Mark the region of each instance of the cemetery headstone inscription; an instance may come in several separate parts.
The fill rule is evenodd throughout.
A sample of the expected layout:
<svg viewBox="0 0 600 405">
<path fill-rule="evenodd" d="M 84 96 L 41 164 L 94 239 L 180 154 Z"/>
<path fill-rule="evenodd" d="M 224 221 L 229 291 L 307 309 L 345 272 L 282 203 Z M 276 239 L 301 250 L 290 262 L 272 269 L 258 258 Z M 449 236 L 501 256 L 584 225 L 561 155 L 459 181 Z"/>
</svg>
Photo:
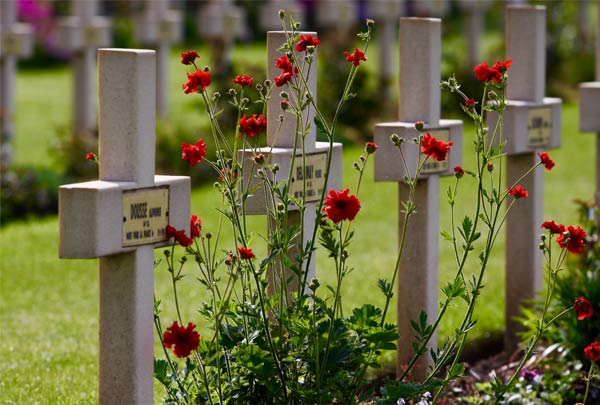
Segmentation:
<svg viewBox="0 0 600 405">
<path fill-rule="evenodd" d="M 513 187 L 524 173 L 539 162 L 539 151 L 560 147 L 561 115 L 562 100 L 544 97 L 545 89 L 546 49 L 546 8 L 541 6 L 508 6 L 506 10 L 506 52 L 512 63 L 506 92 L 508 101 L 503 120 L 503 136 L 506 143 L 505 149 L 507 156 L 506 166 L 507 186 Z M 505 305 L 506 323 L 505 346 L 508 350 L 516 348 L 518 341 L 516 334 L 521 325 L 513 319 L 520 314 L 520 308 L 526 299 L 533 299 L 542 286 L 543 277 L 542 254 L 538 247 L 539 243 L 540 226 L 543 221 L 543 170 L 535 170 L 518 184 L 528 191 L 529 196 L 520 200 L 512 208 L 506 222 L 506 286 Z M 490 114 L 490 128 L 497 118 Z"/>
<path fill-rule="evenodd" d="M 280 167 L 275 176 L 275 183 L 287 179 L 291 164 L 294 163 L 292 183 L 290 193 L 296 198 L 304 198 L 306 207 L 303 213 L 295 206 L 290 206 L 288 213 L 288 226 L 303 226 L 302 230 L 303 240 L 296 240 L 296 247 L 289 255 L 293 260 L 300 250 L 299 244 L 305 245 L 311 240 L 316 218 L 316 208 L 323 189 L 337 189 L 341 186 L 342 144 L 334 143 L 332 159 L 327 185 L 324 180 L 329 142 L 316 142 L 316 127 L 312 123 L 304 141 L 304 152 L 299 145 L 298 138 L 302 136 L 296 127 L 296 117 L 291 113 L 282 111 L 280 91 L 286 88 L 275 88 L 267 105 L 267 147 L 262 148 L 256 153 L 261 153 L 272 163 L 277 163 Z M 272 31 L 267 33 L 268 56 L 267 61 L 267 77 L 272 78 L 279 76 L 281 72 L 276 66 L 274 61 L 283 55 L 278 49 L 286 40 L 286 33 L 282 31 Z M 265 200 L 263 189 L 259 189 L 246 201 L 246 213 L 265 215 L 275 208 L 271 202 Z M 308 87 L 316 100 L 317 94 L 317 86 L 316 67 L 313 67 L 307 79 Z M 252 167 L 253 152 L 249 150 L 241 150 L 246 167 Z M 302 122 L 313 123 L 315 112 L 311 107 L 304 114 Z M 315 274 L 315 262 L 314 257 L 308 265 L 309 273 L 306 277 L 309 282 Z M 248 178 L 243 181 L 253 187 L 256 173 L 248 173 Z M 316 66 L 318 50 L 314 50 L 312 63 Z M 298 34 L 316 36 L 316 32 L 298 32 Z M 283 114 L 283 123 L 279 124 L 279 114 Z M 306 165 L 303 166 L 302 153 L 306 156 Z"/>
<path fill-rule="evenodd" d="M 61 258 L 99 258 L 100 285 L 99 380 L 99 404 L 153 404 L 153 259 L 153 249 L 168 244 L 165 229 L 167 225 L 182 228 L 189 226 L 190 198 L 190 177 L 154 175 L 155 151 L 155 86 L 146 78 L 156 76 L 155 51 L 140 50 L 100 49 L 99 54 L 99 105 L 100 147 L 99 156 L 100 180 L 61 186 L 59 190 L 59 221 L 60 231 L 59 254 Z"/>
<path fill-rule="evenodd" d="M 98 48 L 110 46 L 112 39 L 112 21 L 105 17 L 98 16 L 98 0 L 75 1 L 70 2 L 72 16 L 62 18 L 59 24 L 59 42 L 66 51 L 72 53 L 71 63 L 73 71 L 73 102 L 72 106 L 73 116 L 72 120 L 73 130 L 76 137 L 89 137 L 96 128 L 95 83 L 96 53 Z"/>
<path fill-rule="evenodd" d="M 33 51 L 33 35 L 31 27 L 27 24 L 17 22 L 16 0 L 2 0 L 0 4 L 0 170 L 7 170 L 12 160 L 12 149 L 11 142 L 14 136 L 15 91 L 17 59 L 30 56 Z"/>
<path fill-rule="evenodd" d="M 426 312 L 429 320 L 436 320 L 438 308 L 439 186 L 440 176 L 453 175 L 453 168 L 462 162 L 462 121 L 440 119 L 441 39 L 441 20 L 432 18 L 400 18 L 399 44 L 400 56 L 400 71 L 399 78 L 400 90 L 398 122 L 376 124 L 374 140 L 380 146 L 375 156 L 375 181 L 398 181 L 399 191 L 399 201 L 408 201 L 409 188 L 404 182 L 405 176 L 414 176 L 419 160 L 419 146 L 410 141 L 420 135 L 415 128 L 416 121 L 424 121 L 424 129 L 439 140 L 454 142 L 445 162 L 432 161 L 426 163 L 417 182 L 414 199 L 417 210 L 408 221 L 407 235 L 413 235 L 406 239 L 398 274 L 397 288 L 398 306 L 398 330 L 403 343 L 398 346 L 397 373 L 401 373 L 404 366 L 408 364 L 414 355 L 411 345 L 406 343 L 412 339 L 414 332 L 411 328 L 411 320 L 418 320 L 421 309 Z M 413 378 L 422 379 L 425 375 L 427 366 L 432 361 L 424 355 L 413 372 Z M 393 133 L 406 140 L 402 144 L 403 154 L 407 162 L 408 173 L 403 166 L 400 150 L 389 141 Z M 399 209 L 399 230 L 403 227 L 403 211 Z M 436 348 L 436 336 L 432 336 L 429 347 Z"/>
</svg>

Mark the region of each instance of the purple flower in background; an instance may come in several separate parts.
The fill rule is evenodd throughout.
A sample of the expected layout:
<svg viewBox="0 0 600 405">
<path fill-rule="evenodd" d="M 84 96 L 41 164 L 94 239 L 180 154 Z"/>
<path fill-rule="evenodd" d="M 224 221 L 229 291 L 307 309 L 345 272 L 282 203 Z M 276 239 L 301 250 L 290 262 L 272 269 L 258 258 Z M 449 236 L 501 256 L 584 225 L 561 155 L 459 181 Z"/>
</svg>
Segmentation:
<svg viewBox="0 0 600 405">
<path fill-rule="evenodd" d="M 57 23 L 53 11 L 52 2 L 36 0 L 18 0 L 18 16 L 21 21 L 28 23 L 32 26 L 35 36 L 37 42 L 41 44 L 48 54 L 61 58 L 66 58 L 65 52 L 59 49 L 56 28 L 57 30 Z"/>
<path fill-rule="evenodd" d="M 534 381 L 540 374 L 540 372 L 536 369 L 532 369 L 524 368 L 521 370 L 521 374 L 520 376 L 527 381 L 530 382 Z"/>
</svg>

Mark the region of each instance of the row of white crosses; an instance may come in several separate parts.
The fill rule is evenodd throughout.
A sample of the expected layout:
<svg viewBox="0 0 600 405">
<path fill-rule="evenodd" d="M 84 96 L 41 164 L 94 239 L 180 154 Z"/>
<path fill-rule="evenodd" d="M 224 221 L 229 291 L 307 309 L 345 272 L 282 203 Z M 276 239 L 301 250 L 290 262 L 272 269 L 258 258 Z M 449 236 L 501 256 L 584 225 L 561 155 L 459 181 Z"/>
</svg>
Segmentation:
<svg viewBox="0 0 600 405">
<path fill-rule="evenodd" d="M 12 151 L 11 142 L 14 136 L 15 128 L 14 122 L 15 108 L 15 91 L 17 59 L 30 56 L 33 51 L 33 35 L 31 27 L 27 24 L 17 23 L 17 4 L 15 0 L 1 0 L 0 5 L 0 170 L 6 170 L 12 161 Z"/>
<path fill-rule="evenodd" d="M 110 46 L 112 39 L 112 23 L 110 19 L 98 15 L 98 0 L 74 1 L 70 2 L 71 10 L 71 16 L 62 18 L 59 23 L 59 42 L 65 51 L 72 53 L 71 62 L 73 72 L 72 91 L 73 98 L 72 107 L 73 116 L 72 129 L 76 137 L 89 137 L 96 128 L 96 108 L 94 94 L 95 94 L 96 54 L 98 48 Z"/>
<path fill-rule="evenodd" d="M 600 28 L 597 27 L 596 38 L 596 47 L 595 54 L 596 58 L 595 75 L 595 82 L 582 83 L 580 86 L 580 118 L 580 131 L 591 132 L 596 133 L 596 177 L 595 198 L 596 204 L 600 204 L 600 115 L 599 111 L 600 101 Z M 600 3 L 597 8 L 599 20 L 600 22 Z"/>
<path fill-rule="evenodd" d="M 155 49 L 157 53 L 157 74 L 156 78 L 157 86 L 156 99 L 157 113 L 159 118 L 163 120 L 167 118 L 169 111 L 168 99 L 169 89 L 169 64 L 171 45 L 182 41 L 183 37 L 183 30 L 182 17 L 179 11 L 169 9 L 169 0 L 147 0 L 141 4 L 144 8 L 141 14 L 136 14 L 134 18 L 134 33 L 137 42 L 141 44 Z"/>
<path fill-rule="evenodd" d="M 190 177 L 172 176 L 155 176 L 155 153 L 156 89 L 150 78 L 156 75 L 155 51 L 139 50 L 100 49 L 99 57 L 99 180 L 62 186 L 59 191 L 59 221 L 60 231 L 59 254 L 61 258 L 99 258 L 100 305 L 99 312 L 99 403 L 104 405 L 121 404 L 153 404 L 153 346 L 154 342 L 153 309 L 154 284 L 153 249 L 169 243 L 165 231 L 167 224 L 179 229 L 189 226 L 190 210 Z"/>
<path fill-rule="evenodd" d="M 408 364 L 414 355 L 410 342 L 415 332 L 411 328 L 411 320 L 418 320 L 421 310 L 426 311 L 430 323 L 436 318 L 438 311 L 438 267 L 440 176 L 453 175 L 453 168 L 462 162 L 462 121 L 440 119 L 441 41 L 441 20 L 433 18 L 400 18 L 399 44 L 400 58 L 398 122 L 376 124 L 374 140 L 380 147 L 375 156 L 375 181 L 398 181 L 399 191 L 399 201 L 408 201 L 409 188 L 404 182 L 405 177 L 415 175 L 420 152 L 418 145 L 411 141 L 419 135 L 415 127 L 417 120 L 425 123 L 425 129 L 438 139 L 455 142 L 445 161 L 439 162 L 430 159 L 426 163 L 417 182 L 414 197 L 417 212 L 409 218 L 404 251 L 400 264 L 397 283 L 398 315 L 397 321 L 401 342 L 398 346 L 397 363 L 397 373 L 402 373 L 402 367 Z M 422 356 L 413 371 L 413 376 L 418 379 L 423 378 L 431 361 L 429 356 Z M 392 134 L 396 134 L 405 140 L 402 145 L 403 153 L 389 141 Z M 403 207 L 399 203 L 399 229 L 402 229 Z M 437 337 L 433 335 L 428 346 L 435 350 Z M 408 174 L 402 163 L 402 154 L 407 159 Z"/>
<path fill-rule="evenodd" d="M 540 161 L 538 153 L 560 146 L 562 100 L 545 97 L 546 41 L 546 9 L 542 6 L 509 6 L 506 10 L 505 32 L 507 57 L 512 59 L 506 95 L 508 101 L 504 116 L 503 129 L 506 142 L 505 151 L 507 155 L 506 166 L 507 185 L 512 185 L 528 170 Z M 518 344 L 517 332 L 522 328 L 514 318 L 520 314 L 520 308 L 526 299 L 533 299 L 543 286 L 543 257 L 538 247 L 543 215 L 544 169 L 534 171 L 520 183 L 529 193 L 529 197 L 519 200 L 513 207 L 506 221 L 506 274 L 505 313 L 506 319 L 505 348 L 512 351 Z"/>
<path fill-rule="evenodd" d="M 327 185 L 324 180 L 329 142 L 317 142 L 316 137 L 317 131 L 313 122 L 315 115 L 314 108 L 310 107 L 303 113 L 302 122 L 310 124 L 310 129 L 304 138 L 306 159 L 306 166 L 303 167 L 301 143 L 302 131 L 296 127 L 296 116 L 287 111 L 284 113 L 281 108 L 280 90 L 288 90 L 283 87 L 273 91 L 267 105 L 267 146 L 259 149 L 256 153 L 263 153 L 270 162 L 279 165 L 279 170 L 275 173 L 274 184 L 286 180 L 293 160 L 294 164 L 292 182 L 289 192 L 293 197 L 305 200 L 305 210 L 303 215 L 296 206 L 289 206 L 287 223 L 289 227 L 302 226 L 303 240 L 296 241 L 296 247 L 289 253 L 293 262 L 300 251 L 300 245 L 305 246 L 311 240 L 316 220 L 316 209 L 323 190 L 337 189 L 341 186 L 342 164 L 342 144 L 334 143 L 331 165 Z M 286 34 L 282 31 L 272 31 L 267 33 L 267 77 L 272 78 L 277 77 L 281 73 L 275 64 L 275 59 L 283 55 L 278 49 L 287 41 Z M 271 203 L 265 200 L 265 194 L 261 187 L 246 201 L 246 213 L 264 215 L 275 208 Z M 317 47 L 312 55 L 313 59 L 313 66 L 307 79 L 307 86 L 313 98 L 317 99 Z M 244 167 L 252 167 L 253 150 L 242 150 L 242 156 L 246 162 Z M 315 275 L 315 261 L 313 256 L 307 267 L 309 271 L 306 279 L 310 282 Z M 256 180 L 256 173 L 244 173 L 248 176 L 243 182 L 253 185 Z M 317 36 L 316 32 L 299 32 L 297 34 Z M 279 126 L 279 117 L 283 113 L 283 123 Z M 302 195 L 305 181 L 306 187 L 306 195 Z M 302 55 L 298 59 L 302 60 Z"/>
</svg>

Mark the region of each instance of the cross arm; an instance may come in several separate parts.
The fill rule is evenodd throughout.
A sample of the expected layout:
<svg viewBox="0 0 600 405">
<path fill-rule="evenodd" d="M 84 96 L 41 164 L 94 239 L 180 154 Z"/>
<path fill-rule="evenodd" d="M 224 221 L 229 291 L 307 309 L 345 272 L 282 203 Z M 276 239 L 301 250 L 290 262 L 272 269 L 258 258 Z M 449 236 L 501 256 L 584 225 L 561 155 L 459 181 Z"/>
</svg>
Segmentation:
<svg viewBox="0 0 600 405">
<path fill-rule="evenodd" d="M 20 23 L 15 23 L 11 25 L 9 30 L 0 33 L 0 55 L 2 56 L 10 54 L 25 58 L 31 56 L 33 53 L 33 45 L 34 37 L 32 28 L 30 24 Z"/>
<path fill-rule="evenodd" d="M 60 231 L 59 258 L 94 258 L 132 251 L 138 245 L 151 245 L 158 247 L 168 244 L 168 240 L 163 232 L 168 223 L 178 229 L 188 229 L 190 213 L 190 178 L 183 176 L 154 176 L 154 187 L 138 188 L 134 182 L 119 182 L 93 181 L 66 185 L 59 187 L 59 227 Z M 131 234 L 137 235 L 137 231 L 142 235 L 148 231 L 147 237 L 133 238 Z M 129 235 L 127 229 L 131 229 Z"/>
</svg>

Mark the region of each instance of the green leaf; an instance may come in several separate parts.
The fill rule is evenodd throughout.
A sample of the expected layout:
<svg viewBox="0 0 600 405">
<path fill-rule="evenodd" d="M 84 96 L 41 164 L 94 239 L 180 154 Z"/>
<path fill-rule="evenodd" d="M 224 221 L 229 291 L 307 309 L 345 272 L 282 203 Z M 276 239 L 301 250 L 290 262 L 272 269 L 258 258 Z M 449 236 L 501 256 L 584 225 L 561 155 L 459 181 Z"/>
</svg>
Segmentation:
<svg viewBox="0 0 600 405">
<path fill-rule="evenodd" d="M 446 231 L 441 231 L 440 233 L 443 238 L 448 241 L 453 242 L 455 241 L 455 238 L 450 234 Z"/>
<path fill-rule="evenodd" d="M 154 359 L 154 377 L 165 386 L 170 386 L 171 380 L 167 377 L 168 363 L 165 359 Z"/>
</svg>

